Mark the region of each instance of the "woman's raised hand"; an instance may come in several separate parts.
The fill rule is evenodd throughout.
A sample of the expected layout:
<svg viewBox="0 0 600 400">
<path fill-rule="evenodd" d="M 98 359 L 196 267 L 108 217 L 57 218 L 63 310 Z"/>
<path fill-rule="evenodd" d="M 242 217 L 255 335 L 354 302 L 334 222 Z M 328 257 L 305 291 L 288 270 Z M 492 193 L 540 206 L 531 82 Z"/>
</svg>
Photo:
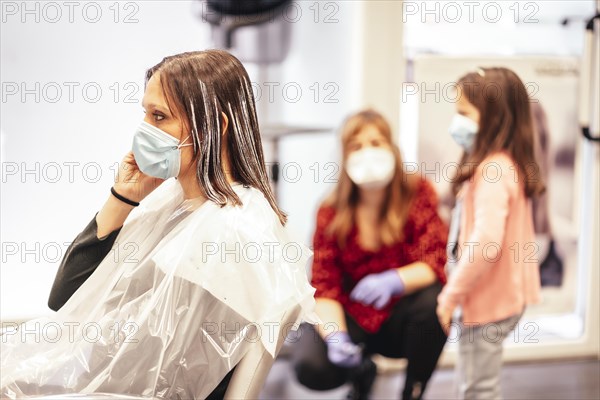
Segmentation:
<svg viewBox="0 0 600 400">
<path fill-rule="evenodd" d="M 151 177 L 143 173 L 139 168 L 135 160 L 133 152 L 129 151 L 125 156 L 120 163 L 116 181 L 114 185 L 115 191 L 121 195 L 133 201 L 139 202 L 143 199 L 161 184 L 164 180 L 160 178 Z"/>
</svg>

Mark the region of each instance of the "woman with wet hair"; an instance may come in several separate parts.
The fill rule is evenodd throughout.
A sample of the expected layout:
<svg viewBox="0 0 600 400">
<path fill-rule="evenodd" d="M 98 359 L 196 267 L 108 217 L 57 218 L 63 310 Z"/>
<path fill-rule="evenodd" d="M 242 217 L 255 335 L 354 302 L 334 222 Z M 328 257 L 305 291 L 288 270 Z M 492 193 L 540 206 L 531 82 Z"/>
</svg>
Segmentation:
<svg viewBox="0 0 600 400">
<path fill-rule="evenodd" d="M 222 398 L 234 368 L 251 346 L 263 346 L 275 357 L 281 317 L 292 309 L 301 309 L 298 320 L 316 321 L 312 313 L 314 291 L 306 279 L 305 264 L 311 254 L 309 249 L 290 240 L 284 227 L 286 216 L 277 206 L 267 176 L 250 80 L 241 62 L 225 51 L 211 50 L 174 55 L 147 70 L 145 92 L 142 103 L 146 115 L 134 134 L 132 150 L 122 160 L 115 183 L 105 203 L 70 246 L 58 270 L 47 305 L 57 312 L 53 318 L 28 321 L 2 342 L 1 398 L 20 398 L 33 395 L 79 393 L 115 393 L 169 399 Z M 30 332 L 40 326 L 51 326 L 59 332 L 49 340 L 30 340 L 19 332 Z"/>
</svg>

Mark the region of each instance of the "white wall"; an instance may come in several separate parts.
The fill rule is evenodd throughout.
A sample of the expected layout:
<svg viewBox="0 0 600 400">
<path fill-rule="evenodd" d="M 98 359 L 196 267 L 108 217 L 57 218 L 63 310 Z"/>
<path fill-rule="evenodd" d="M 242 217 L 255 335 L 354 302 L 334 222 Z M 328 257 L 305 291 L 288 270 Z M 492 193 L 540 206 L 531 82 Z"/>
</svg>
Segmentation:
<svg viewBox="0 0 600 400">
<path fill-rule="evenodd" d="M 535 55 L 579 55 L 582 50 L 581 31 L 584 21 L 593 15 L 595 6 L 593 1 L 585 0 L 572 0 L 510 1 L 482 0 L 474 2 L 460 1 L 449 1 L 425 2 L 406 0 L 403 7 L 405 12 L 402 20 L 405 26 L 404 38 L 409 58 L 416 53 L 437 53 L 449 55 L 516 55 L 520 54 Z M 560 24 L 566 17 L 571 21 L 566 25 Z"/>
<path fill-rule="evenodd" d="M 2 98 L 1 108 L 2 152 L 1 224 L 2 260 L 0 285 L 1 319 L 28 318 L 48 311 L 46 303 L 55 272 L 68 245 L 86 225 L 107 198 L 114 174 L 114 166 L 130 148 L 133 131 L 143 116 L 140 103 L 143 93 L 143 81 L 145 70 L 157 63 L 165 56 L 183 51 L 205 49 L 209 44 L 209 30 L 192 15 L 190 2 L 151 2 L 120 3 L 117 23 L 114 2 L 81 3 L 73 10 L 71 23 L 68 8 L 58 1 L 59 9 L 43 8 L 44 2 L 2 2 L 1 46 Z M 87 22 L 96 18 L 95 7 L 102 11 L 98 23 Z M 93 87 L 99 87 L 103 93 L 97 97 Z M 24 4 L 33 14 L 22 14 Z M 22 97 L 22 87 L 33 92 Z M 136 22 L 124 23 L 126 15 Z M 74 88 L 71 99 L 68 84 Z M 18 93 L 10 94 L 16 85 Z M 68 165 L 73 165 L 71 177 Z M 88 92 L 81 91 L 87 84 Z"/>
</svg>

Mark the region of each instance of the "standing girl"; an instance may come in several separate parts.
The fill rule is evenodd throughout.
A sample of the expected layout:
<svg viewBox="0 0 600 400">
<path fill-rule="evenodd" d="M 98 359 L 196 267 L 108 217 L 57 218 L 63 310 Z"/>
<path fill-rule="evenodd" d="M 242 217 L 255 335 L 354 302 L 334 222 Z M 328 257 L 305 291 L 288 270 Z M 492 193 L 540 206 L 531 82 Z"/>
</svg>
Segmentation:
<svg viewBox="0 0 600 400">
<path fill-rule="evenodd" d="M 448 264 L 451 271 L 448 282 L 439 296 L 437 312 L 441 325 L 448 329 L 453 312 L 458 305 L 462 310 L 458 368 L 460 398 L 477 399 L 500 399 L 500 373 L 502 362 L 502 343 L 520 319 L 526 305 L 539 301 L 540 285 L 538 265 L 535 259 L 535 242 L 531 203 L 531 198 L 543 192 L 544 186 L 539 176 L 534 154 L 534 136 L 528 95 L 522 82 L 514 72 L 505 68 L 489 68 L 465 75 L 457 84 L 458 95 L 457 111 L 450 128 L 450 134 L 465 150 L 458 173 L 453 183 L 457 202 L 452 224 L 459 229 L 451 230 L 449 246 L 453 252 Z"/>
</svg>

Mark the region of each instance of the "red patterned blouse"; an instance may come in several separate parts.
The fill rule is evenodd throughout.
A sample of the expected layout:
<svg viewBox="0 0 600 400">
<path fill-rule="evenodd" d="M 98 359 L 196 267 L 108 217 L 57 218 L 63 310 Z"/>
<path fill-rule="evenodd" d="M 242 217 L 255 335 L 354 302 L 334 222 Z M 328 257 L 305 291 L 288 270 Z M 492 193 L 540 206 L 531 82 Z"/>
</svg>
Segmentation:
<svg viewBox="0 0 600 400">
<path fill-rule="evenodd" d="M 335 208 L 322 206 L 318 211 L 316 228 L 313 239 L 314 249 L 314 259 L 312 269 L 312 284 L 316 289 L 315 297 L 331 298 L 340 302 L 345 309 L 366 332 L 373 333 L 377 332 L 383 323 L 390 315 L 393 307 L 400 297 L 394 297 L 386 307 L 380 310 L 350 300 L 349 295 L 354 286 L 366 275 L 404 266 L 420 260 L 432 268 L 440 281 L 445 285 L 446 279 L 444 268 L 446 260 L 447 227 L 437 214 L 437 194 L 429 182 L 423 179 L 418 184 L 417 191 L 411 205 L 404 228 L 404 240 L 391 246 L 384 246 L 376 252 L 362 249 L 358 242 L 358 228 L 354 225 L 346 242 L 346 248 L 342 251 L 338 245 L 336 237 L 325 234 L 326 229 L 335 215 Z"/>
</svg>

